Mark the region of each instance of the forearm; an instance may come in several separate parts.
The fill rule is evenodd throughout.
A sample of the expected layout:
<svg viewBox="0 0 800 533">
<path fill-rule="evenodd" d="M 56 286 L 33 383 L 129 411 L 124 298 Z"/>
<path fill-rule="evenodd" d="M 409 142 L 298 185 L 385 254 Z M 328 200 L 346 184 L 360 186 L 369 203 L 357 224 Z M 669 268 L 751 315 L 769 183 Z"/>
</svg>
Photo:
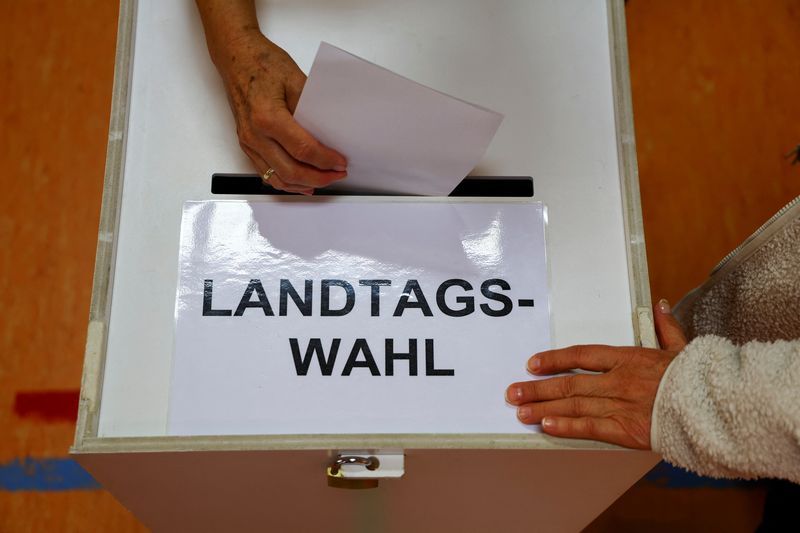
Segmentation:
<svg viewBox="0 0 800 533">
<path fill-rule="evenodd" d="M 209 52 L 212 60 L 218 69 L 223 69 L 235 61 L 236 48 L 242 41 L 252 37 L 263 38 L 260 31 L 255 7 L 254 0 L 195 0 L 202 20 Z"/>
<path fill-rule="evenodd" d="M 709 335 L 697 338 L 678 355 L 664 374 L 654 407 L 652 425 L 652 446 L 671 463 L 709 476 L 750 478 L 765 477 L 780 477 L 800 483 L 800 341 L 768 343 L 752 342 L 740 347 L 723 338 Z"/>
<path fill-rule="evenodd" d="M 323 187 L 346 177 L 347 160 L 343 155 L 322 144 L 293 119 L 293 115 L 307 78 L 288 53 L 270 41 L 261 33 L 253 0 L 195 0 L 203 23 L 209 53 L 221 77 L 234 116 L 239 144 L 263 178 L 271 186 L 291 193 L 312 194 L 315 188 Z"/>
</svg>

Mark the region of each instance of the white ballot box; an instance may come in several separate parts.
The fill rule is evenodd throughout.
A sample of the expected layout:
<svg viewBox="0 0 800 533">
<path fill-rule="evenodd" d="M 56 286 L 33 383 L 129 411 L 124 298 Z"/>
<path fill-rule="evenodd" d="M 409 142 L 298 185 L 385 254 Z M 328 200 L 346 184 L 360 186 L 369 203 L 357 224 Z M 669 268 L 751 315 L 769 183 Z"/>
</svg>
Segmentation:
<svg viewBox="0 0 800 533">
<path fill-rule="evenodd" d="M 655 464 L 658 456 L 591 441 L 556 439 L 520 422 L 502 397 L 506 385 L 526 379 L 525 362 L 535 351 L 580 343 L 655 346 L 638 189 L 622 0 L 257 1 L 262 30 L 308 71 L 320 41 L 326 41 L 428 86 L 503 114 L 506 118 L 473 175 L 532 177 L 532 193 L 509 192 L 508 180 L 482 181 L 481 193 L 466 198 L 323 195 L 311 198 L 269 195 L 258 185 L 247 188 L 253 169 L 240 150 L 222 84 L 207 55 L 202 28 L 193 2 L 124 1 L 121 5 L 113 103 L 100 230 L 78 424 L 72 453 L 107 489 L 154 531 L 579 531 Z"/>
</svg>

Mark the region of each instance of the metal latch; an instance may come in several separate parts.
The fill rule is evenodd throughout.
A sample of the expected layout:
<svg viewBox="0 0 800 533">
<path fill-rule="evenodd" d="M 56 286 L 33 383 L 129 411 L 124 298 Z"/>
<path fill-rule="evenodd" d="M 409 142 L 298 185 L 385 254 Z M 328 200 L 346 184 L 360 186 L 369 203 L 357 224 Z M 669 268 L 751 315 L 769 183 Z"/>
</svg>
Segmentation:
<svg viewBox="0 0 800 533">
<path fill-rule="evenodd" d="M 328 485 L 335 488 L 358 489 L 377 488 L 381 478 L 400 478 L 404 473 L 404 456 L 402 452 L 380 452 L 376 453 L 359 451 L 358 452 L 342 451 L 337 454 L 329 464 L 326 470 Z"/>
</svg>

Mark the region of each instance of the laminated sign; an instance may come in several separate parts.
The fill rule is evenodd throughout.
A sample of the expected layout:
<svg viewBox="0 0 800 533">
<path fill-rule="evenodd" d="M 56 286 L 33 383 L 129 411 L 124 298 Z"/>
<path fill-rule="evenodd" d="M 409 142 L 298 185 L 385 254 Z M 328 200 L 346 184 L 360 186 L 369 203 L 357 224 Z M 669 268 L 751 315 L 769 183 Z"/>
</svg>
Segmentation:
<svg viewBox="0 0 800 533">
<path fill-rule="evenodd" d="M 515 433 L 536 430 L 518 423 L 514 409 L 504 402 L 504 390 L 511 382 L 533 378 L 524 369 L 531 354 L 550 347 L 550 339 L 544 206 L 529 199 L 498 200 L 328 197 L 311 199 L 276 199 L 260 202 L 230 201 L 186 202 L 183 211 L 169 423 L 170 435 L 236 434 L 389 433 Z"/>
</svg>

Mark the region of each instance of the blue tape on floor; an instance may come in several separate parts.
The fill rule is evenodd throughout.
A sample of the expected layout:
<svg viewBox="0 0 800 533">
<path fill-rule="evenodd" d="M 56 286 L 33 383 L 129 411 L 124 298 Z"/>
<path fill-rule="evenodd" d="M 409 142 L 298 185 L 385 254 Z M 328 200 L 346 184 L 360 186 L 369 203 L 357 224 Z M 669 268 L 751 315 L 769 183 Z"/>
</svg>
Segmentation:
<svg viewBox="0 0 800 533">
<path fill-rule="evenodd" d="M 73 459 L 65 458 L 45 459 L 23 458 L 0 464 L 0 491 L 55 491 L 78 490 L 95 490 L 101 488 L 91 475 L 87 472 Z"/>
<path fill-rule="evenodd" d="M 758 482 L 752 481 L 725 479 L 718 479 L 701 476 L 671 465 L 665 462 L 660 462 L 645 476 L 645 480 L 659 486 L 669 488 L 713 488 L 717 489 L 728 488 L 753 488 Z"/>
</svg>

